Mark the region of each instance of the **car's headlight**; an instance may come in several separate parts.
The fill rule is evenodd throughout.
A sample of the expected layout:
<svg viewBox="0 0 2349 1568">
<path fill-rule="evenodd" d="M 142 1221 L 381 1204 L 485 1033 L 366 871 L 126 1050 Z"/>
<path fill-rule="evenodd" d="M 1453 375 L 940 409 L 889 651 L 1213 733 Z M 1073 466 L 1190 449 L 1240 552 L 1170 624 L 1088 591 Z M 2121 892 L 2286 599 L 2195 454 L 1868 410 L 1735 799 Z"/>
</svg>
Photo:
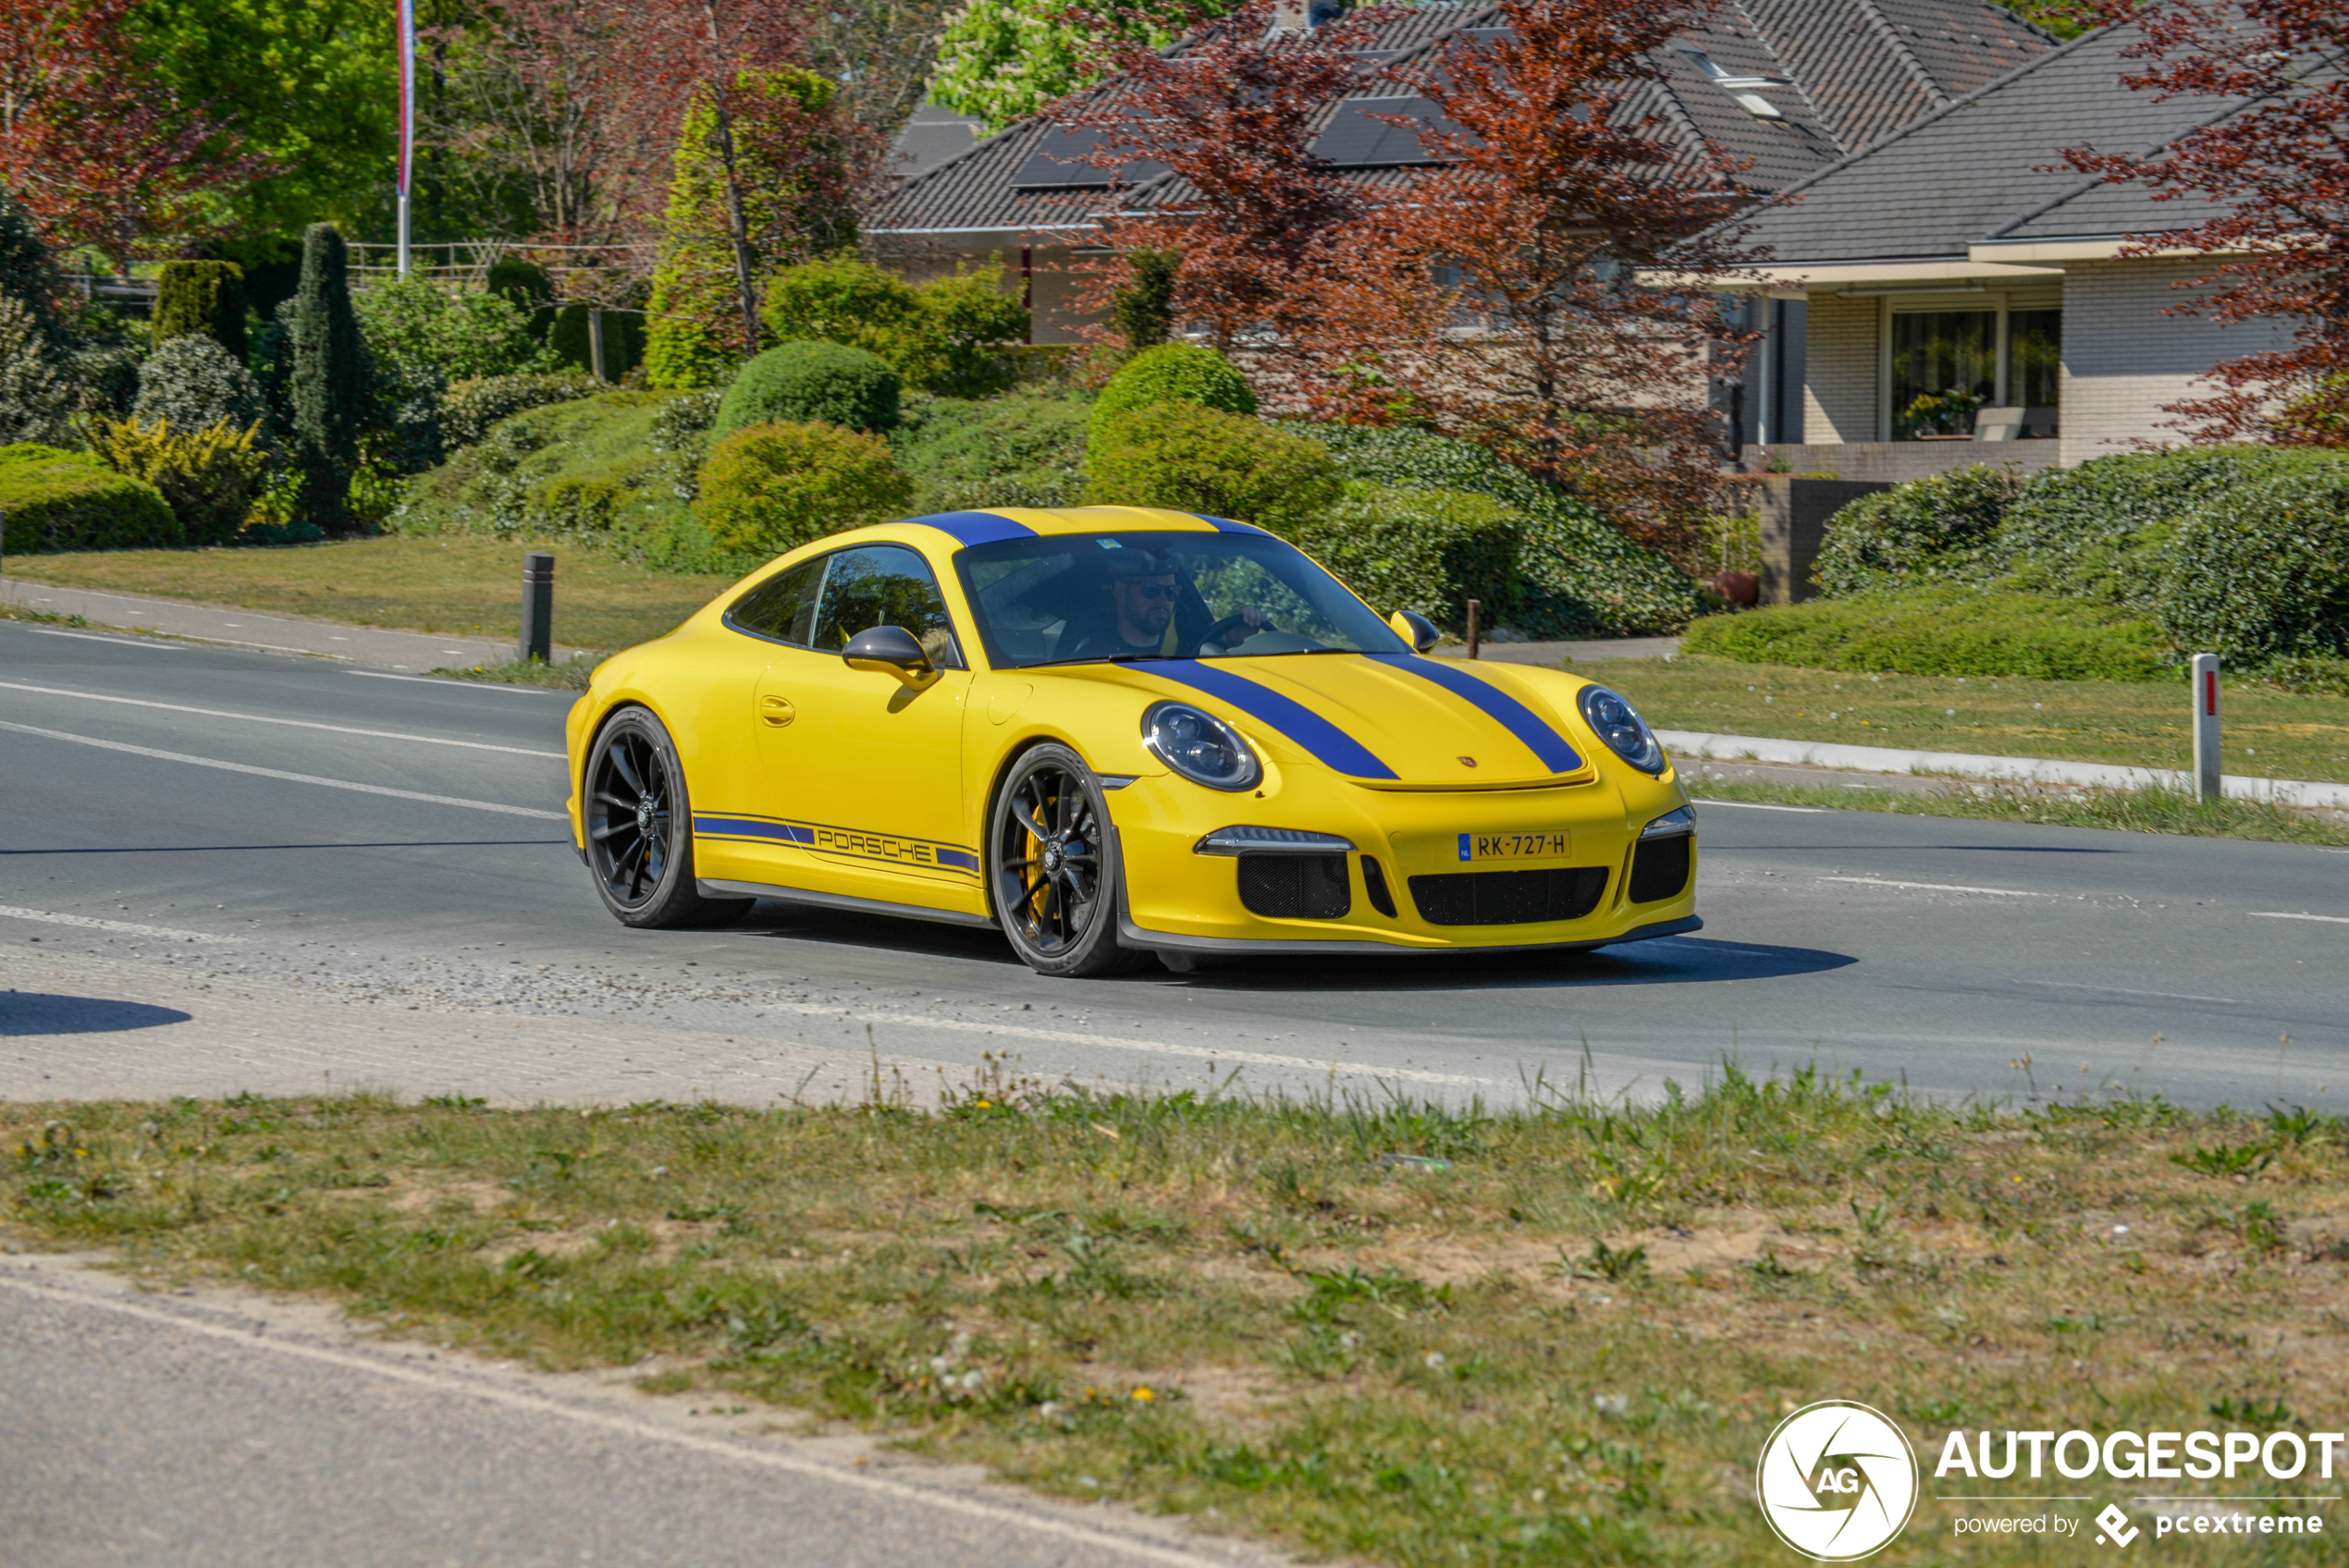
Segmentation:
<svg viewBox="0 0 2349 1568">
<path fill-rule="evenodd" d="M 1582 716 L 1603 743 L 1630 766 L 1654 775 L 1660 775 L 1666 764 L 1665 753 L 1647 724 L 1625 698 L 1609 689 L 1589 685 L 1578 694 Z"/>
<path fill-rule="evenodd" d="M 1213 789 L 1235 791 L 1254 788 L 1263 777 L 1261 764 L 1246 742 L 1224 721 L 1196 707 L 1179 702 L 1162 702 L 1151 706 L 1143 717 L 1143 736 L 1146 746 L 1180 776 Z"/>
</svg>

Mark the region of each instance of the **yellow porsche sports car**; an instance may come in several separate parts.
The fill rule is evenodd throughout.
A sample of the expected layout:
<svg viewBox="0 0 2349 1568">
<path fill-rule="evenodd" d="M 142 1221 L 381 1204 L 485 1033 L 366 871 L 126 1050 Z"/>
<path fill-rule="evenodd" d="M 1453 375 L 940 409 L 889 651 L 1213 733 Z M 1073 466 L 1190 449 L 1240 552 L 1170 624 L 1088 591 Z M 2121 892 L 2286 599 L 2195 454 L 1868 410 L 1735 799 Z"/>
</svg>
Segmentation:
<svg viewBox="0 0 2349 1568">
<path fill-rule="evenodd" d="M 1601 947 L 1694 930 L 1695 815 L 1654 736 L 1622 696 L 1560 670 L 1426 658 L 1435 628 L 1406 612 L 1386 620 L 1279 537 L 1245 524 L 1161 509 L 1099 508 L 942 514 L 841 533 L 794 550 L 730 590 L 672 633 L 604 662 L 568 719 L 573 839 L 609 912 L 635 927 L 722 925 L 762 898 L 1000 929 L 1024 962 L 1046 975 L 1099 974 L 1155 955 L 1179 972 L 1207 955 Z"/>
</svg>

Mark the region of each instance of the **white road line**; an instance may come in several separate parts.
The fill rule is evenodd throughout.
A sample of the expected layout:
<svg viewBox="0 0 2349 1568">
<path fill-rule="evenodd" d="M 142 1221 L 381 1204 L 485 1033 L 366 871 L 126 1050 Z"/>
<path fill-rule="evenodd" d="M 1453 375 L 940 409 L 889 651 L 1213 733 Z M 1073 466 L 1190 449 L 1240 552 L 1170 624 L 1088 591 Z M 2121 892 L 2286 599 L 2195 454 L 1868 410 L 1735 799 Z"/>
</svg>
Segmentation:
<svg viewBox="0 0 2349 1568">
<path fill-rule="evenodd" d="M 199 707 L 5 681 L 0 681 L 0 689 L 11 690 L 246 721 L 311 729 L 351 735 L 413 741 L 512 754 L 562 760 L 566 753 L 425 736 L 401 732 L 391 732 Z"/>
<path fill-rule="evenodd" d="M 981 1519 L 1005 1527 L 1052 1537 L 1127 1558 L 1169 1564 L 1175 1568 L 1229 1568 L 1231 1558 L 1189 1551 L 915 1482 L 862 1473 L 791 1452 L 683 1432 L 615 1412 L 587 1408 L 470 1377 L 235 1328 L 78 1290 L 0 1274 L 0 1285 L 34 1299 L 61 1300 L 277 1356 L 304 1360 L 594 1428 L 644 1443 L 669 1446 L 762 1468 L 797 1475 L 904 1502 Z"/>
<path fill-rule="evenodd" d="M 2107 995 L 2137 997 L 2159 999 L 2171 999 L 2234 1005 L 2255 1005 L 2239 999 L 2181 994 L 2153 992 L 2134 989 L 2035 980 L 2020 980 L 2013 983 L 2023 986 L 2085 991 Z"/>
<path fill-rule="evenodd" d="M 62 631 L 37 627 L 29 629 L 37 634 L 49 635 L 100 642 L 115 645 L 127 645 L 140 648 L 167 651 L 186 651 L 179 644 L 156 639 L 139 639 L 96 635 L 83 632 Z"/>
<path fill-rule="evenodd" d="M 1828 808 L 1807 808 L 1786 805 L 1734 801 L 1701 796 L 1691 796 L 1692 800 L 1707 807 L 1721 806 L 1815 815 L 1830 814 Z"/>
<path fill-rule="evenodd" d="M 388 788 L 205 758 L 8 722 L 0 722 L 0 729 L 154 759 L 380 796 L 555 821 L 569 821 L 566 813 Z"/>
<path fill-rule="evenodd" d="M 2014 897 L 2031 897 L 2052 896 L 2041 892 L 1957 885 L 1931 884 L 1859 876 L 1828 876 L 1816 878 L 1821 881 L 1857 884 L 1907 889 L 1953 891 Z"/>
<path fill-rule="evenodd" d="M 568 695 L 572 693 L 534 689 L 510 687 L 494 683 L 467 681 L 445 677 L 421 677 L 364 670 L 348 670 L 348 674 L 368 678 L 408 681 L 487 693 L 526 695 L 535 697 L 546 695 Z"/>
<path fill-rule="evenodd" d="M 2280 913 L 2252 912 L 2252 918 L 2269 918 L 2349 925 L 2349 917 L 2327 916 L 2303 913 Z"/>
<path fill-rule="evenodd" d="M 0 905 L 0 917 L 94 929 L 137 936 L 148 936 L 173 940 L 234 945 L 242 939 L 238 937 L 161 926 L 36 910 L 14 906 Z"/>
</svg>

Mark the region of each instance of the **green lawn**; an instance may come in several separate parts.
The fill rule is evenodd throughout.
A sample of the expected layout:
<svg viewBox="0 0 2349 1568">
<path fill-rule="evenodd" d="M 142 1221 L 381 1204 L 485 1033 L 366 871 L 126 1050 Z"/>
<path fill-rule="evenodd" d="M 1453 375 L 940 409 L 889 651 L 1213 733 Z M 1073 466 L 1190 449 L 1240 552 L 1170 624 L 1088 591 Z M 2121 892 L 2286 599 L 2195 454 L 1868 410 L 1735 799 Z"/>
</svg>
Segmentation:
<svg viewBox="0 0 2349 1568">
<path fill-rule="evenodd" d="M 280 547 L 107 551 L 7 557 L 6 566 L 10 577 L 66 586 L 178 598 L 373 627 L 510 638 L 518 635 L 521 562 L 525 551 L 545 548 L 558 557 L 554 635 L 563 644 L 609 651 L 663 635 L 729 584 L 729 577 L 662 574 L 586 551 L 552 545 L 444 535 L 429 537 L 392 536 Z"/>
<path fill-rule="evenodd" d="M 2186 683 L 1871 675 L 1685 656 L 1671 660 L 1616 661 L 1576 667 L 1576 672 L 1622 690 L 1657 728 L 1909 749 L 2041 757 L 2182 769 L 2192 766 Z M 2294 694 L 2254 684 L 2222 680 L 2225 770 L 2244 775 L 2349 782 L 2349 698 Z"/>
</svg>

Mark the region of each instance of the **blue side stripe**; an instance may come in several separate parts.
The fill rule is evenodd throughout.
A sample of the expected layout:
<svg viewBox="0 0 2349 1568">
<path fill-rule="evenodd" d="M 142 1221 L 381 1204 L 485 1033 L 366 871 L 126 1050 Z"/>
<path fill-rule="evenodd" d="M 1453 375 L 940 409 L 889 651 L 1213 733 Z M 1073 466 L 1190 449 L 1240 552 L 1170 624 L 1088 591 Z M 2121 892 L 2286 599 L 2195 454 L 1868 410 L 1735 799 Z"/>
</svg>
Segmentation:
<svg viewBox="0 0 2349 1568">
<path fill-rule="evenodd" d="M 1555 774 L 1569 773 L 1583 766 L 1581 757 L 1554 729 L 1519 701 L 1482 680 L 1443 662 L 1408 655 L 1371 655 L 1375 661 L 1421 678 L 1466 700 L 1503 725 L 1533 753 L 1545 767 Z"/>
<path fill-rule="evenodd" d="M 980 868 L 979 856 L 970 851 L 953 849 L 941 848 L 935 851 L 939 864 L 977 874 Z"/>
<path fill-rule="evenodd" d="M 1219 532 L 1262 534 L 1267 532 L 1256 526 L 1206 514 L 1190 514 L 1212 524 Z"/>
<path fill-rule="evenodd" d="M 950 534 L 965 546 L 1035 536 L 1035 531 L 1012 520 L 992 513 L 978 511 L 961 511 L 904 520 L 938 529 Z"/>
<path fill-rule="evenodd" d="M 762 818 L 697 814 L 693 817 L 695 835 L 757 839 L 801 845 L 812 845 L 814 841 L 813 827 Z"/>
<path fill-rule="evenodd" d="M 1275 729 L 1304 748 L 1325 766 L 1349 777 L 1395 780 L 1399 776 L 1371 752 L 1324 718 L 1285 696 L 1241 677 L 1195 661 L 1150 662 L 1144 670 L 1212 695 Z"/>
</svg>

